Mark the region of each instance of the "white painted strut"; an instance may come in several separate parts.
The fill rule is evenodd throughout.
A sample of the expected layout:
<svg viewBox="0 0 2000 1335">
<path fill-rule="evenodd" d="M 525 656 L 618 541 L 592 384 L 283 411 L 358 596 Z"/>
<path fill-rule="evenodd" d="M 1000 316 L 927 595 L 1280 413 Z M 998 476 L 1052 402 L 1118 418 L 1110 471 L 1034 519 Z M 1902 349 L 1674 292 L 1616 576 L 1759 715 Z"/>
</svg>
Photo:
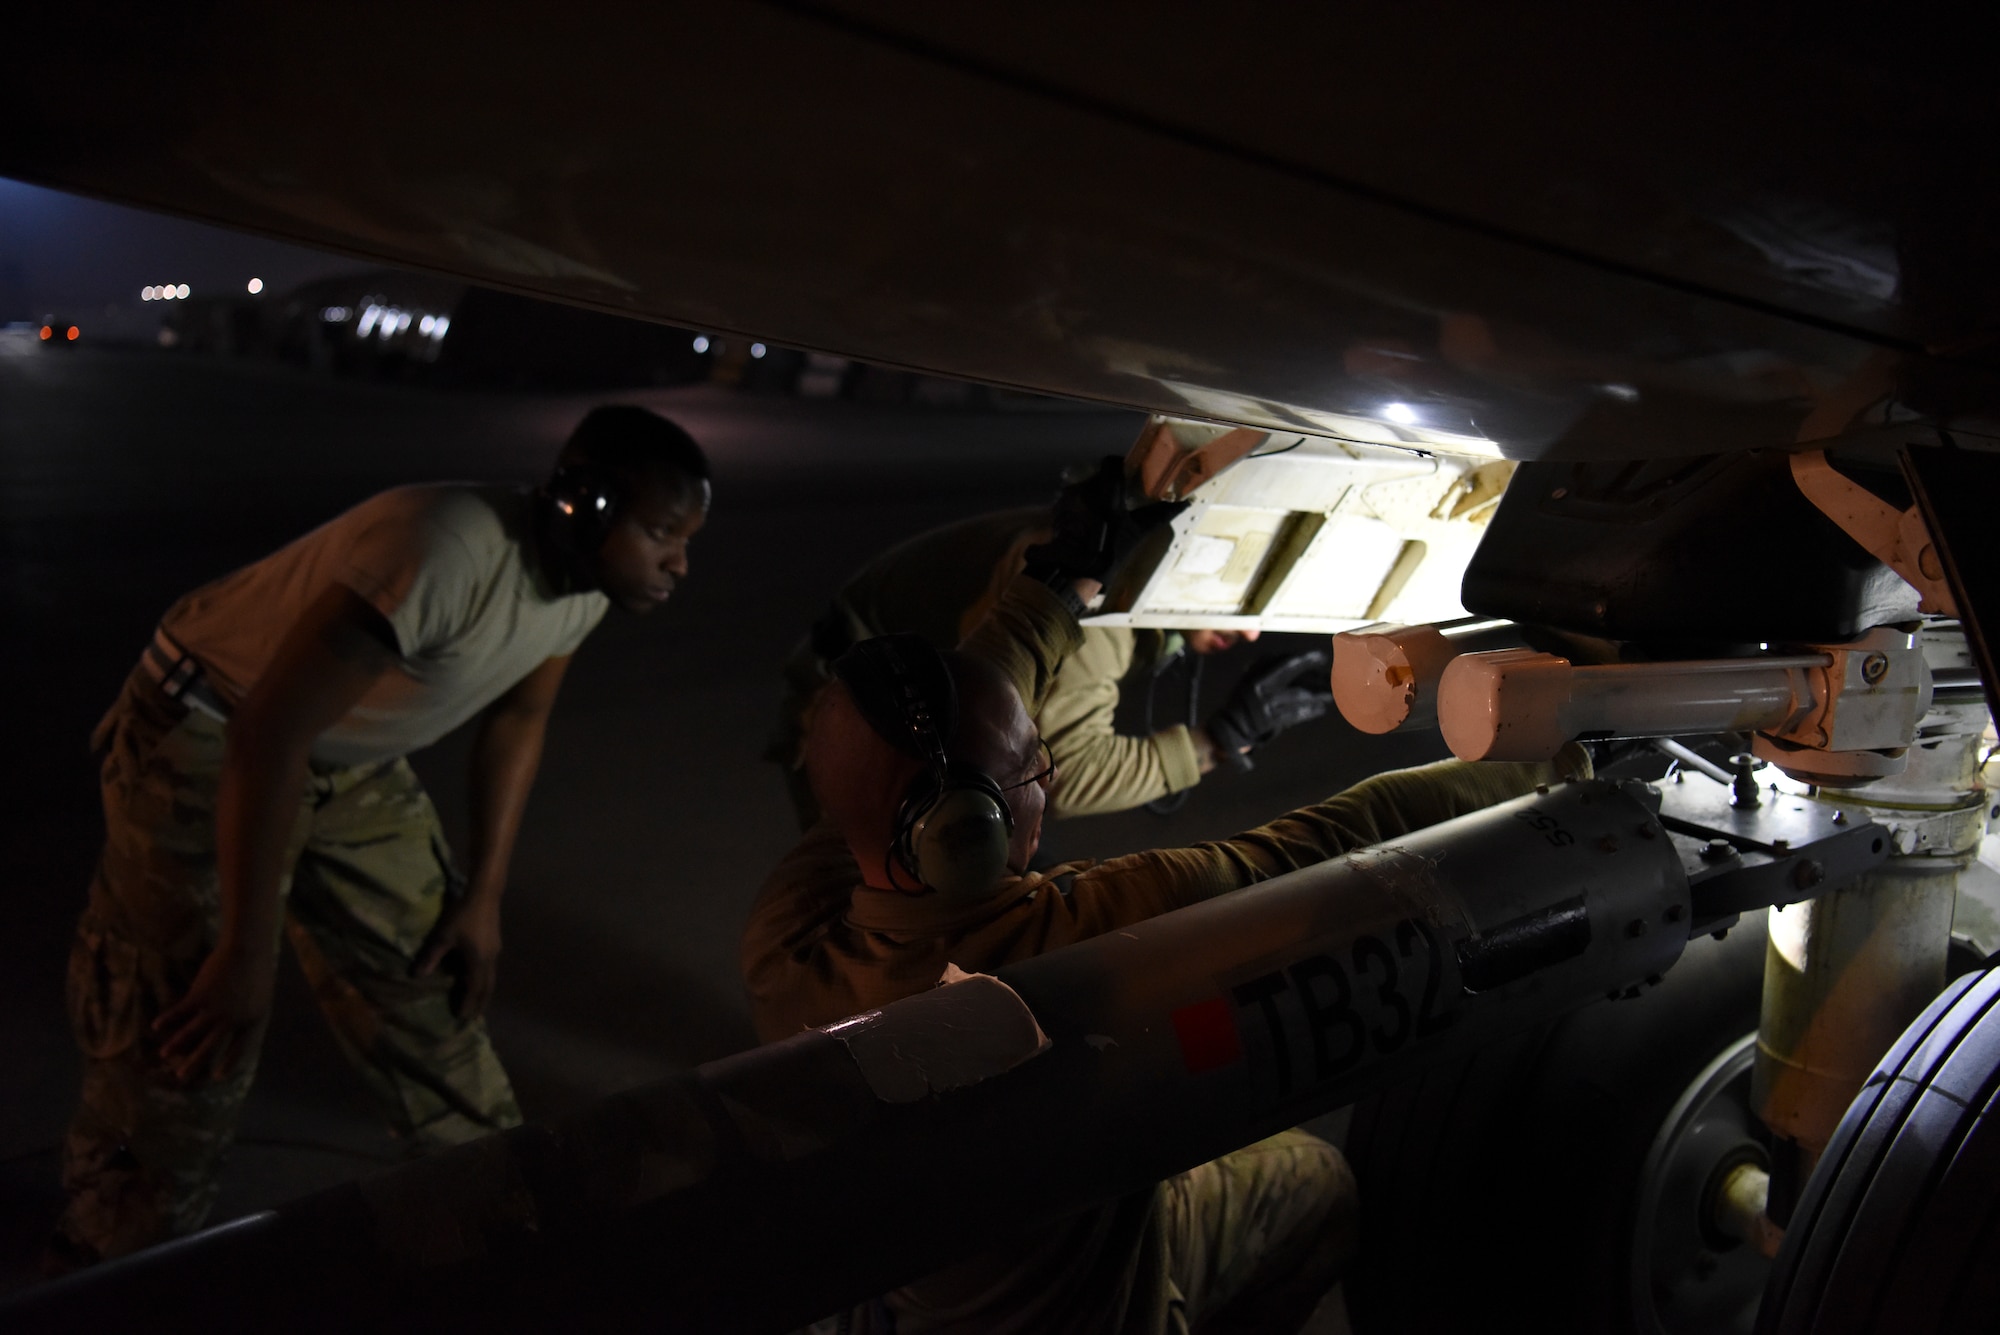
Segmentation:
<svg viewBox="0 0 2000 1335">
<path fill-rule="evenodd" d="M 1581 666 L 1555 655 L 1524 649 L 1457 656 L 1445 669 L 1439 686 L 1438 715 L 1444 740 L 1457 757 L 1467 760 L 1525 760 L 1550 758 L 1569 740 L 1580 737 L 1660 737 L 1738 731 L 1782 731 L 1820 705 L 1818 684 L 1834 660 L 1832 654 L 1818 653 L 1778 657 Z"/>
</svg>

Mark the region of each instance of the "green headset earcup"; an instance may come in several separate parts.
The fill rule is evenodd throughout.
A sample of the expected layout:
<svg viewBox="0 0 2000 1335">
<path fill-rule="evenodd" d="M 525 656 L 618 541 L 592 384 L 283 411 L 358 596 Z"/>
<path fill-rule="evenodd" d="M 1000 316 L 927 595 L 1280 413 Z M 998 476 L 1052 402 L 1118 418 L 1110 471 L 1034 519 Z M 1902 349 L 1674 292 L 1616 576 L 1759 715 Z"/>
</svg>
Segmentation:
<svg viewBox="0 0 2000 1335">
<path fill-rule="evenodd" d="M 919 879 L 947 900 L 975 902 L 991 895 L 1007 873 L 1012 817 L 995 794 L 977 787 L 950 787 L 915 823 L 908 842 Z"/>
</svg>

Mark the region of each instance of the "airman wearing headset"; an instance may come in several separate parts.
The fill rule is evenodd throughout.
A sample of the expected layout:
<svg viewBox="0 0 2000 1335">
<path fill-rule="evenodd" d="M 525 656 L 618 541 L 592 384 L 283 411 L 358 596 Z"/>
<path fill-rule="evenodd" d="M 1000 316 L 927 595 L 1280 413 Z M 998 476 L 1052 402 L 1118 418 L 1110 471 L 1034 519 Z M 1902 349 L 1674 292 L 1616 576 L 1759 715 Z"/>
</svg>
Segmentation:
<svg viewBox="0 0 2000 1335">
<path fill-rule="evenodd" d="M 73 1027 L 86 1059 L 82 1096 L 63 1149 L 67 1206 L 45 1260 L 55 1270 L 130 1251 L 197 1228 L 215 1199 L 217 1167 L 250 1084 L 270 1007 L 280 928 L 287 932 L 329 1024 L 400 1135 L 421 1147 L 464 1142 L 521 1120 L 482 1019 L 500 948 L 500 899 L 549 714 L 571 655 L 611 605 L 640 614 L 662 605 L 688 570 L 687 550 L 709 507 L 708 464 L 681 428 L 639 407 L 607 406 L 582 419 L 543 488 L 435 484 L 399 488 L 374 497 L 266 558 L 189 594 L 171 608 L 97 733 L 108 835 L 72 951 L 68 993 Z M 433 806 L 404 757 L 475 717 L 469 877 L 455 873 Z"/>
<path fill-rule="evenodd" d="M 1060 780 L 1049 792 L 1048 817 L 1057 820 L 1122 811 L 1147 804 L 1164 815 L 1179 807 L 1208 773 L 1249 770 L 1252 750 L 1293 726 L 1324 715 L 1331 706 L 1326 649 L 1269 658 L 1246 671 L 1225 701 L 1201 716 L 1200 687 L 1205 657 L 1257 637 L 1257 632 L 1202 629 L 1174 631 L 1091 625 L 1034 718 L 1059 765 Z M 1051 537 L 1047 506 L 977 515 L 916 535 L 874 558 L 839 589 L 785 664 L 779 717 L 764 754 L 780 766 L 803 829 L 819 815 L 804 772 L 804 739 L 812 712 L 841 655 L 869 637 L 898 632 L 917 633 L 939 650 L 952 647 L 982 619 L 1023 564 L 1026 549 Z M 1114 723 L 1123 697 L 1145 701 L 1143 731 L 1121 734 Z"/>
<path fill-rule="evenodd" d="M 1096 540 L 1071 541 L 1059 504 L 1057 543 L 1031 553 L 991 614 L 957 650 L 941 654 L 916 634 L 864 640 L 840 659 L 806 741 L 806 771 L 826 816 L 768 878 L 746 926 L 741 958 L 758 1033 L 771 1041 L 935 987 L 949 965 L 984 972 L 1531 791 L 1538 784 L 1588 773 L 1588 758 L 1573 752 L 1558 766 L 1448 763 L 1379 776 L 1231 840 L 1030 870 L 1054 773 L 1031 713 L 1082 636 L 1075 614 L 1144 523 L 1100 522 Z M 1049 1335 L 1158 1335 L 1191 1329 L 1297 1330 L 1352 1255 L 1357 1211 L 1353 1178 L 1337 1149 L 1303 1131 L 1289 1131 L 1201 1166 L 1135 1196 L 1044 1226 L 840 1316 L 853 1335 L 1032 1330 Z M 1065 1135 L 1059 1115 L 1021 1134 Z"/>
</svg>

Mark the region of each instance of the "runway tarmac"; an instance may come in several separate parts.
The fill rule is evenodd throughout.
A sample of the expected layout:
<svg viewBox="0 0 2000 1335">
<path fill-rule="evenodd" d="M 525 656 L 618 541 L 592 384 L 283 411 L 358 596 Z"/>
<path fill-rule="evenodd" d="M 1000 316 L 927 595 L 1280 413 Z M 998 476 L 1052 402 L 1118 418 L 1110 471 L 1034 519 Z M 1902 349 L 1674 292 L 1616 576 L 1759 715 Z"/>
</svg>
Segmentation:
<svg viewBox="0 0 2000 1335">
<path fill-rule="evenodd" d="M 1046 499 L 1062 465 L 1125 449 L 1140 422 L 1134 414 L 1064 404 L 981 410 L 763 398 L 707 386 L 589 396 L 445 391 L 317 377 L 276 366 L 85 349 L 51 355 L 29 347 L 0 350 L 0 582 L 7 630 L 0 685 L 13 705 L 4 835 L 6 930 L 0 937 L 0 1292 L 30 1281 L 27 1259 L 58 1207 L 55 1148 L 74 1097 L 78 1066 L 61 1005 L 65 955 L 101 833 L 89 736 L 164 607 L 185 590 L 259 556 L 377 490 L 397 483 L 448 478 L 536 479 L 580 413 L 598 400 L 639 401 L 682 421 L 712 453 L 716 506 L 692 553 L 692 575 L 668 606 L 645 619 L 610 614 L 569 673 L 514 864 L 493 1030 L 529 1118 L 541 1119 L 753 1042 L 736 972 L 736 935 L 761 878 L 796 834 L 776 771 L 758 759 L 777 699 L 777 667 L 830 592 L 869 555 L 923 528 L 976 512 Z M 226 1179 L 217 1222 L 398 1158 L 287 962 L 255 1092 Z M 1436 757 L 1436 738 L 1373 739 L 1331 720 L 1287 734 L 1246 777 L 1212 779 L 1171 819 L 1138 812 L 1053 826 L 1044 846 L 1053 856 L 1096 856 L 1232 833 L 1380 769 Z M 463 830 L 462 736 L 414 758 L 455 832 Z M 1212 677 L 1214 701 L 1244 657 Z"/>
</svg>

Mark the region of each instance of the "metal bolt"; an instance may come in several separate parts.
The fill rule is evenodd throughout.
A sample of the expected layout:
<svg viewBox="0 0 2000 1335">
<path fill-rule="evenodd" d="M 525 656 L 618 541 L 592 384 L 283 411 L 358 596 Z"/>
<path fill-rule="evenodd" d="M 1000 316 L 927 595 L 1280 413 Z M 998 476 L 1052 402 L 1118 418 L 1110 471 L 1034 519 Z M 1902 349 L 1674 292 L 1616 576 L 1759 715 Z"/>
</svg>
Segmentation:
<svg viewBox="0 0 2000 1335">
<path fill-rule="evenodd" d="M 1832 823 L 1839 825 L 1847 824 L 1847 818 L 1844 811 L 1836 810 L 1832 816 Z M 1995 811 L 1996 816 L 2000 816 L 2000 808 L 1996 808 Z"/>
<path fill-rule="evenodd" d="M 1551 500 L 1560 500 L 1566 497 L 1568 493 L 1566 488 L 1562 487 L 1557 487 L 1551 493 Z"/>
<path fill-rule="evenodd" d="M 1644 936 L 1649 929 L 1648 923 L 1643 919 L 1635 919 L 1629 921 L 1626 927 L 1627 937 L 1636 938 Z"/>
<path fill-rule="evenodd" d="M 1864 682 L 1872 686 L 1878 684 L 1887 675 L 1889 668 L 1889 660 L 1885 654 L 1877 652 L 1869 654 L 1864 660 L 1861 671 Z"/>
<path fill-rule="evenodd" d="M 1654 827 L 1649 824 L 1641 824 L 1637 829 L 1637 834 L 1643 839 L 1651 840 L 1656 837 L 1656 832 Z"/>
<path fill-rule="evenodd" d="M 1537 784 L 1536 791 L 1538 795 L 1547 795 L 1551 788 L 1546 784 Z"/>
<path fill-rule="evenodd" d="M 1669 923 L 1679 922 L 1686 912 L 1682 905 L 1675 904 L 1667 906 L 1663 915 L 1665 921 Z"/>
<path fill-rule="evenodd" d="M 1736 856 L 1737 850 L 1728 840 L 1718 838 L 1709 840 L 1700 850 L 1702 858 L 1712 861 L 1722 861 Z"/>
<path fill-rule="evenodd" d="M 1758 764 L 1753 756 L 1748 752 L 1736 754 L 1730 758 L 1734 773 L 1731 806 L 1739 809 L 1752 809 L 1761 805 L 1761 797 L 1753 776 Z"/>
<path fill-rule="evenodd" d="M 1655 986 L 1659 985 L 1662 980 L 1662 976 L 1658 974 L 1649 974 L 1645 980 L 1648 985 Z"/>
<path fill-rule="evenodd" d="M 1728 928 L 1720 928 L 1712 933 L 1712 939 L 1719 941 L 1725 939 L 1728 934 Z"/>
<path fill-rule="evenodd" d="M 1790 848 L 1789 840 L 1785 838 L 1776 838 L 1772 840 L 1772 847 L 1774 851 L 1784 851 Z"/>
<path fill-rule="evenodd" d="M 1794 866 L 1791 879 L 1795 887 L 1801 890 L 1808 890 L 1821 884 L 1825 878 L 1825 870 L 1822 863 L 1813 859 L 1803 859 Z"/>
</svg>

